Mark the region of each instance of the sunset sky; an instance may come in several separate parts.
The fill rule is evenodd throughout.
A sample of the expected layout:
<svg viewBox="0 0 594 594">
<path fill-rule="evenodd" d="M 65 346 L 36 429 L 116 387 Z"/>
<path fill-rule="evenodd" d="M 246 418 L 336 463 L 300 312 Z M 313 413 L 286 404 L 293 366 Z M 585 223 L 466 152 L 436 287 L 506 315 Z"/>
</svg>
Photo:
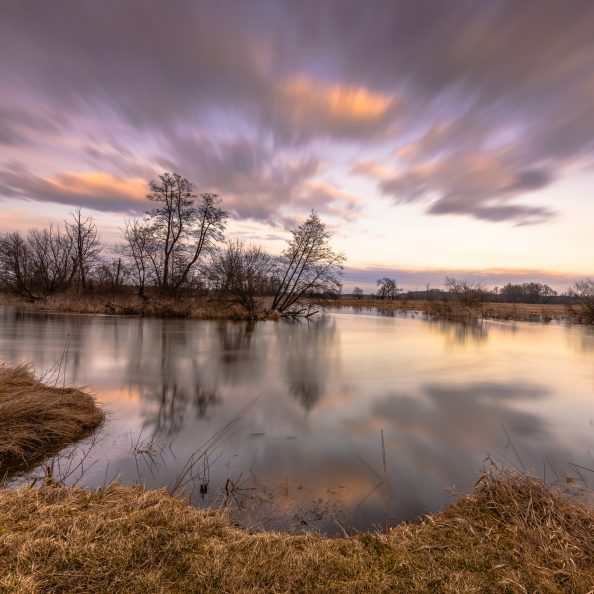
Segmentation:
<svg viewBox="0 0 594 594">
<path fill-rule="evenodd" d="M 594 2 L 573 0 L 409 0 L 166 1 L 0 0 L 0 231 L 26 229 L 64 218 L 78 204 L 95 217 L 105 244 L 118 241 L 124 217 L 140 215 L 150 206 L 145 199 L 147 181 L 164 171 L 176 171 L 194 181 L 197 191 L 216 191 L 232 215 L 228 232 L 262 244 L 269 252 L 278 254 L 291 229 L 314 207 L 335 233 L 334 245 L 347 253 L 345 292 L 356 284 L 369 289 L 379 276 L 390 275 L 407 288 L 441 286 L 445 275 L 485 278 L 490 286 L 510 281 L 537 280 L 563 290 L 575 280 L 594 274 Z"/>
</svg>

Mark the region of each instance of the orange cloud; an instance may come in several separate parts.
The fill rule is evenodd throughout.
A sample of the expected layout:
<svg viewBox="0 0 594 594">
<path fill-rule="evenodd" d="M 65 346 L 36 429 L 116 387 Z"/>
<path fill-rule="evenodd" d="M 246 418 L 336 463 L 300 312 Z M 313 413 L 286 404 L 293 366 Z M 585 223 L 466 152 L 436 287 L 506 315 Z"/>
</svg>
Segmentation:
<svg viewBox="0 0 594 594">
<path fill-rule="evenodd" d="M 369 160 L 365 160 L 359 162 L 352 166 L 350 173 L 356 175 L 363 175 L 381 180 L 388 179 L 394 174 L 392 170 L 376 162 Z"/>
<path fill-rule="evenodd" d="M 339 119 L 362 121 L 376 120 L 386 115 L 395 102 L 393 97 L 370 91 L 363 87 L 358 87 L 336 84 L 332 85 L 320 83 L 303 74 L 291 78 L 282 85 L 281 93 L 290 101 L 298 106 L 304 111 L 315 110 Z"/>
<path fill-rule="evenodd" d="M 55 190 L 67 194 L 74 194 L 78 196 L 100 197 L 101 195 L 114 196 L 120 196 L 135 200 L 143 200 L 146 193 L 146 181 L 138 178 L 133 178 L 121 179 L 104 172 L 87 172 L 83 173 L 67 172 L 63 172 L 46 179 L 47 183 L 53 186 Z"/>
<path fill-rule="evenodd" d="M 38 176 L 24 167 L 14 167 L 0 171 L 0 195 L 9 198 L 18 198 L 78 206 L 102 211 L 117 212 L 138 212 L 142 210 L 146 191 L 146 181 L 138 178 L 119 178 L 103 172 L 60 172 L 48 177 Z"/>
</svg>

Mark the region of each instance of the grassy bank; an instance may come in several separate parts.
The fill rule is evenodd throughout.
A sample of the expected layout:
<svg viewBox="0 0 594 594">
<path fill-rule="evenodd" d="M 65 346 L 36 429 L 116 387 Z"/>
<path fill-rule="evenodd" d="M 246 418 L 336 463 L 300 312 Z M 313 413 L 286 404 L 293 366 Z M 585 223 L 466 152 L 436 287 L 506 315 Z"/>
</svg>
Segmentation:
<svg viewBox="0 0 594 594">
<path fill-rule="evenodd" d="M 14 366 L 0 365 L 0 480 L 37 464 L 67 446 L 90 434 L 103 421 L 103 414 L 96 404 L 92 396 L 80 389 L 46 385 L 35 378 L 31 370 L 25 366 Z"/>
<path fill-rule="evenodd" d="M 201 319 L 228 319 L 245 320 L 250 319 L 249 312 L 236 305 L 204 297 L 171 298 L 161 297 L 151 297 L 145 300 L 133 295 L 104 296 L 100 295 L 88 296 L 73 294 L 61 294 L 30 302 L 16 296 L 0 294 L 0 305 L 14 306 L 24 311 L 36 311 L 87 314 L 121 315 L 162 318 Z M 264 317 L 262 312 L 259 317 Z"/>
<path fill-rule="evenodd" d="M 331 302 L 332 307 L 349 307 L 375 309 L 386 311 L 419 311 L 431 317 L 463 321 L 480 317 L 487 319 L 542 322 L 559 321 L 574 323 L 583 323 L 582 307 L 559 304 L 527 304 L 485 303 L 482 307 L 472 308 L 466 307 L 453 301 L 425 300 L 407 300 L 341 299 Z"/>
<path fill-rule="evenodd" d="M 336 592 L 469 593 L 588 593 L 594 588 L 594 515 L 591 509 L 551 492 L 542 482 L 523 476 L 484 476 L 473 492 L 442 512 L 425 517 L 420 523 L 399 525 L 387 534 L 367 534 L 333 539 L 311 534 L 298 536 L 275 533 L 249 533 L 231 525 L 223 513 L 199 511 L 161 491 L 145 491 L 137 487 L 110 486 L 94 492 L 55 486 L 0 491 L 0 591 L 13 593 L 180 592 Z"/>
<path fill-rule="evenodd" d="M 154 297 L 143 300 L 134 295 L 103 296 L 83 296 L 75 294 L 61 294 L 31 303 L 19 297 L 0 294 L 0 305 L 13 305 L 25 311 L 36 311 L 89 314 L 128 315 L 161 318 L 254 320 L 254 315 L 238 305 L 207 297 L 194 297 L 176 298 Z M 374 309 L 384 311 L 419 311 L 433 318 L 464 322 L 478 318 L 519 321 L 587 323 L 582 307 L 557 304 L 523 304 L 487 303 L 477 308 L 469 308 L 453 301 L 425 300 L 411 300 L 339 299 L 324 302 L 324 307 L 339 308 L 348 307 Z M 264 311 L 267 300 L 263 299 L 262 307 L 255 315 L 256 319 L 278 319 L 280 315 Z"/>
</svg>

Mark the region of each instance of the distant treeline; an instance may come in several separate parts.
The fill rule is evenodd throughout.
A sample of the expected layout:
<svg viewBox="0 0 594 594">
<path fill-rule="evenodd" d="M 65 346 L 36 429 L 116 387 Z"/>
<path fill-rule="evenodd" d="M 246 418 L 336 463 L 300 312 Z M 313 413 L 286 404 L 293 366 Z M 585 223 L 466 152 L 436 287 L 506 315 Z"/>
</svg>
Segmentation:
<svg viewBox="0 0 594 594">
<path fill-rule="evenodd" d="M 531 282 L 518 284 L 509 283 L 500 288 L 496 287 L 485 292 L 485 301 L 492 303 L 514 303 L 537 304 L 575 304 L 577 297 L 570 291 L 559 294 L 548 286 L 539 283 Z M 455 296 L 453 292 L 447 289 L 431 288 L 430 289 L 401 291 L 396 297 L 384 297 L 376 292 L 372 292 L 368 294 L 355 292 L 341 295 L 344 299 L 380 299 L 393 298 L 413 300 L 443 300 Z"/>
<path fill-rule="evenodd" d="M 455 301 L 465 306 L 475 307 L 488 303 L 562 304 L 583 306 L 586 321 L 594 321 L 594 280 L 588 279 L 577 281 L 572 288 L 560 295 L 548 285 L 536 282 L 516 283 L 508 283 L 501 287 L 487 288 L 486 284 L 482 281 L 461 280 L 449 277 L 445 278 L 444 289 L 428 287 L 424 290 L 406 291 L 401 289 L 393 278 L 384 277 L 376 281 L 377 291 L 367 294 L 359 287 L 355 287 L 352 294 L 343 296 L 343 298 L 362 299 L 366 298 L 384 300 L 408 299 L 413 300 Z"/>
</svg>

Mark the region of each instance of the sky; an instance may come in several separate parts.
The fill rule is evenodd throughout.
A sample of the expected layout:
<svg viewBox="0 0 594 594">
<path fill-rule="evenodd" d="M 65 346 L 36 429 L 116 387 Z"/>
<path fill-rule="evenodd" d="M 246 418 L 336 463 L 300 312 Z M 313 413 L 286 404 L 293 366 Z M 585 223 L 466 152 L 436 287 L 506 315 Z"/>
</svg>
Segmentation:
<svg viewBox="0 0 594 594">
<path fill-rule="evenodd" d="M 369 2 L 345 0 L 117 0 L 0 0 L 0 231 L 25 230 L 65 218 L 76 205 L 95 218 L 104 244 L 118 242 L 125 217 L 141 216 L 150 206 L 146 199 L 148 181 L 165 171 L 175 171 L 194 181 L 196 192 L 216 192 L 231 215 L 227 233 L 260 244 L 271 253 L 280 253 L 290 231 L 314 208 L 333 232 L 333 246 L 346 252 L 345 292 L 358 285 L 369 291 L 380 276 L 392 276 L 405 288 L 441 287 L 445 276 L 483 279 L 490 285 L 537 280 L 563 291 L 574 281 L 594 274 L 594 3 L 589 0 L 376 0 Z"/>
</svg>

